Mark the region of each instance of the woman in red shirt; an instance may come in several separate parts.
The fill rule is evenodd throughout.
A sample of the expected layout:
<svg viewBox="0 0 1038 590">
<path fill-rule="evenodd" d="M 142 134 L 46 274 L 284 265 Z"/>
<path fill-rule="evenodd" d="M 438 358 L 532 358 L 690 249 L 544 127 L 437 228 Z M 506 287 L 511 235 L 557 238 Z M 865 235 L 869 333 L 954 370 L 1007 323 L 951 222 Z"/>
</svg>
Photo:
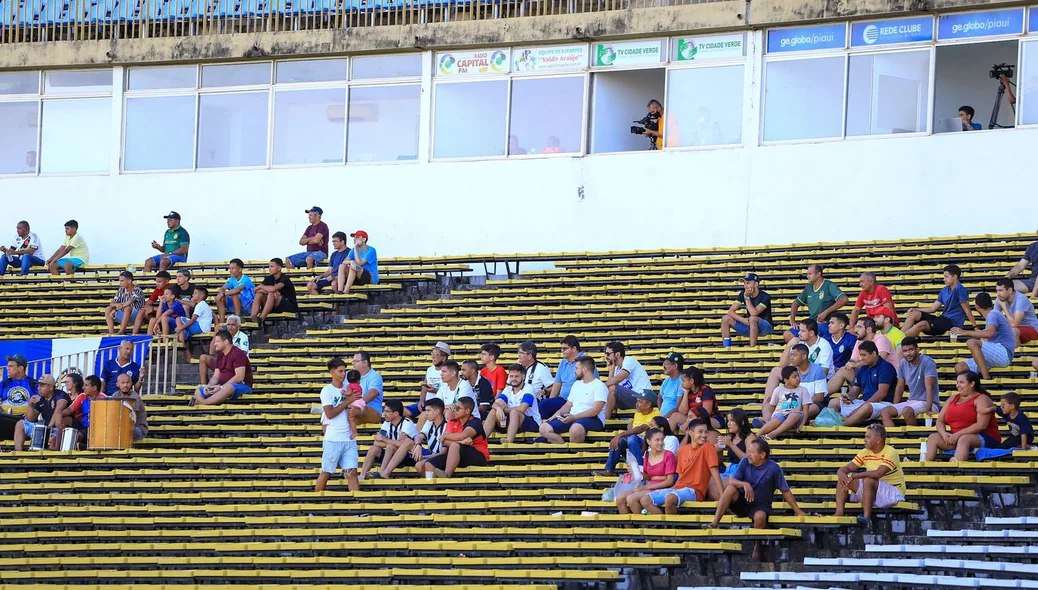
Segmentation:
<svg viewBox="0 0 1038 590">
<path fill-rule="evenodd" d="M 696 420 L 702 420 L 706 422 L 710 431 L 708 435 L 710 444 L 715 444 L 718 436 L 717 430 L 721 428 L 720 415 L 716 396 L 713 390 L 705 382 L 705 377 L 702 371 L 696 367 L 690 367 L 681 372 L 681 386 L 683 393 L 676 411 L 671 415 L 670 420 L 671 427 L 676 430 L 681 426 L 682 431 L 688 431 L 690 423 Z"/>
<path fill-rule="evenodd" d="M 939 451 L 955 450 L 954 461 L 966 461 L 973 450 L 979 448 L 996 448 L 1000 446 L 1001 438 L 997 422 L 990 412 L 994 405 L 981 383 L 980 377 L 976 372 L 968 371 L 958 375 L 956 382 L 957 391 L 943 406 L 937 419 L 937 432 L 930 435 L 927 441 L 926 461 L 934 461 Z"/>
<path fill-rule="evenodd" d="M 645 440 L 648 448 L 645 454 L 642 469 L 643 479 L 634 489 L 618 494 L 616 498 L 616 504 L 620 514 L 637 513 L 641 511 L 640 501 L 642 497 L 655 490 L 672 487 L 676 481 L 677 463 L 675 455 L 670 451 L 664 449 L 665 434 L 660 428 L 650 428 L 645 435 Z"/>
</svg>

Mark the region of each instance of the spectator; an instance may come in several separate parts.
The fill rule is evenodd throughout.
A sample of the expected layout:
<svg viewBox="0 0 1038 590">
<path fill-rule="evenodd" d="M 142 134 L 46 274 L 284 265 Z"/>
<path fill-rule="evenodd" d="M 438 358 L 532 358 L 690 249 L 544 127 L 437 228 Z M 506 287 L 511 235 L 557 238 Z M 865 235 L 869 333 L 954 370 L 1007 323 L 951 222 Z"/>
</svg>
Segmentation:
<svg viewBox="0 0 1038 590">
<path fill-rule="evenodd" d="M 119 322 L 120 326 L 118 332 L 119 336 L 125 334 L 130 323 L 135 320 L 140 308 L 144 305 L 145 297 L 140 287 L 135 284 L 132 273 L 123 270 L 119 275 L 119 288 L 110 303 L 105 309 L 104 313 L 109 335 L 115 334 L 114 322 Z"/>
<path fill-rule="evenodd" d="M 923 413 L 940 411 L 937 365 L 930 357 L 919 352 L 919 340 L 913 337 L 906 337 L 902 342 L 901 348 L 902 358 L 899 369 L 899 377 L 895 388 L 893 405 L 881 409 L 881 417 L 885 427 L 894 427 L 894 417 L 904 417 L 906 425 L 913 426 L 917 424 L 916 416 Z M 904 400 L 904 395 L 907 390 L 909 399 Z"/>
<path fill-rule="evenodd" d="M 159 316 L 164 293 L 166 289 L 171 284 L 171 275 L 166 271 L 159 271 L 155 277 L 155 288 L 152 292 L 136 315 L 134 322 L 132 333 L 134 335 L 138 335 L 146 320 L 149 324 L 149 329 L 148 333 L 151 334 L 150 330 L 151 320 Z"/>
<path fill-rule="evenodd" d="M 243 352 L 232 345 L 232 338 L 228 330 L 221 330 L 215 334 L 217 355 L 213 375 L 207 385 L 198 388 L 189 404 L 218 405 L 230 400 L 235 400 L 244 395 L 252 393 L 253 377 L 249 357 Z"/>
<path fill-rule="evenodd" d="M 64 226 L 65 236 L 62 244 L 46 262 L 50 273 L 55 276 L 63 270 L 67 275 L 71 275 L 79 268 L 89 263 L 89 250 L 85 240 L 78 232 L 79 225 L 76 220 L 68 220 Z"/>
<path fill-rule="evenodd" d="M 782 368 L 781 376 L 783 384 L 774 389 L 770 403 L 775 409 L 771 417 L 758 432 L 758 436 L 767 440 L 777 439 L 783 434 L 792 430 L 798 432 L 806 422 L 806 408 L 811 398 L 806 388 L 802 387 L 798 367 L 788 366 Z"/>
<path fill-rule="evenodd" d="M 987 413 L 994 412 L 1005 421 L 1010 435 L 1001 441 L 1001 449 L 1030 449 L 1034 442 L 1034 429 L 1030 421 L 1020 408 L 1020 396 L 1015 392 L 1006 392 L 1000 399 L 1000 406 L 997 407 L 993 405 L 983 411 Z"/>
<path fill-rule="evenodd" d="M 452 478 L 457 468 L 482 467 L 490 464 L 490 455 L 483 425 L 480 420 L 472 415 L 476 403 L 470 396 L 458 399 L 454 417 L 448 421 L 445 434 L 441 437 L 441 444 L 446 446 L 446 451 L 429 457 L 423 461 L 423 467 L 426 478 L 441 477 Z"/>
<path fill-rule="evenodd" d="M 846 465 L 840 468 L 837 474 L 836 504 L 836 516 L 843 516 L 848 499 L 852 502 L 861 504 L 865 521 L 871 521 L 874 508 L 884 509 L 903 501 L 906 490 L 905 479 L 897 450 L 887 444 L 887 431 L 882 425 L 872 424 L 865 429 L 865 448 L 861 451 Z M 864 472 L 859 472 L 859 468 L 865 468 Z"/>
<path fill-rule="evenodd" d="M 289 277 L 282 272 L 283 262 L 280 258 L 272 258 L 269 267 L 270 273 L 255 290 L 255 298 L 253 302 L 250 319 L 254 319 L 257 315 L 260 322 L 264 322 L 270 313 L 297 313 L 297 301 L 295 288 Z"/>
<path fill-rule="evenodd" d="M 880 357 L 892 364 L 898 361 L 894 347 L 887 337 L 877 333 L 877 324 L 872 318 L 865 317 L 858 320 L 854 328 L 857 341 L 853 349 L 850 360 L 842 369 L 834 374 L 828 384 L 828 393 L 837 393 L 843 385 L 852 381 L 857 371 L 864 363 L 860 350 L 861 345 L 866 342 L 874 344 L 879 351 Z"/>
<path fill-rule="evenodd" d="M 450 347 L 446 342 L 440 341 L 434 345 L 431 354 L 432 365 L 427 370 L 423 381 L 420 388 L 420 394 L 419 403 L 411 405 L 405 408 L 405 416 L 412 418 L 418 418 L 424 411 L 424 404 L 430 393 L 434 394 L 437 392 L 442 381 L 442 369 L 443 365 L 450 357 Z"/>
<path fill-rule="evenodd" d="M 678 409 L 672 414 L 671 420 L 682 420 L 685 424 L 683 430 L 687 431 L 688 423 L 697 419 L 706 421 L 711 430 L 709 436 L 711 444 L 716 443 L 716 434 L 715 429 L 721 426 L 719 409 L 716 396 L 712 388 L 705 383 L 705 376 L 701 370 L 693 366 L 684 370 L 681 375 L 683 395 L 680 400 Z"/>
<path fill-rule="evenodd" d="M 379 281 L 377 254 L 375 248 L 367 246 L 368 234 L 361 229 L 349 235 L 355 240 L 354 247 L 347 254 L 345 260 L 338 270 L 339 283 L 344 284 L 341 293 L 348 294 L 353 285 L 377 285 Z"/>
<path fill-rule="evenodd" d="M 38 235 L 30 231 L 29 222 L 23 220 L 18 222 L 16 229 L 16 237 L 10 242 L 11 246 L 0 246 L 0 276 L 5 275 L 10 266 L 20 267 L 20 275 L 24 276 L 29 274 L 29 269 L 33 266 L 47 266 L 47 263 L 36 254 L 42 254 L 42 248 Z"/>
<path fill-rule="evenodd" d="M 823 338 L 830 346 L 832 353 L 832 373 L 844 367 L 850 359 L 858 341 L 854 333 L 848 331 L 848 326 L 852 325 L 848 317 L 840 311 L 831 315 L 828 323 L 829 333 Z"/>
<path fill-rule="evenodd" d="M 182 263 L 187 261 L 190 242 L 189 233 L 180 225 L 181 217 L 179 213 L 172 211 L 167 215 L 163 216 L 167 223 L 167 228 L 162 245 L 154 240 L 150 246 L 161 253 L 145 260 L 144 271 L 149 274 L 157 266 L 160 271 L 164 271 L 178 263 Z"/>
<path fill-rule="evenodd" d="M 658 399 L 661 416 L 669 420 L 678 409 L 683 394 L 681 374 L 684 370 L 684 357 L 676 352 L 670 352 L 663 360 L 663 367 L 666 377 L 661 383 Z"/>
<path fill-rule="evenodd" d="M 307 285 L 308 292 L 313 295 L 318 295 L 323 288 L 327 287 L 332 287 L 335 292 L 341 292 L 344 287 L 343 283 L 340 278 L 339 271 L 342 264 L 346 259 L 348 252 L 348 248 L 346 244 L 346 234 L 340 231 L 332 234 L 332 245 L 334 249 L 331 254 L 329 261 L 329 267 L 320 275 L 311 279 Z"/>
<path fill-rule="evenodd" d="M 748 445 L 746 455 L 740 462 L 719 500 L 713 519 L 705 528 L 717 528 L 724 514 L 730 510 L 736 517 L 752 519 L 755 529 L 767 529 L 773 508 L 772 503 L 775 490 L 780 492 L 784 500 L 798 517 L 808 516 L 799 506 L 785 479 L 783 471 L 777 463 L 770 459 L 770 445 L 765 440 L 757 439 Z M 752 557 L 752 561 L 761 561 L 761 541 L 755 541 Z"/>
<path fill-rule="evenodd" d="M 439 399 L 445 403 L 445 414 L 448 420 L 453 419 L 459 400 L 466 397 L 476 401 L 475 393 L 469 382 L 461 378 L 460 367 L 456 361 L 448 360 L 441 366 L 441 382 L 435 395 Z M 480 418 L 478 410 L 474 405 L 472 413 L 476 418 Z"/>
<path fill-rule="evenodd" d="M 752 272 L 746 274 L 743 280 L 743 290 L 738 293 L 726 314 L 721 321 L 722 346 L 726 348 L 731 346 L 730 331 L 733 327 L 737 334 L 749 337 L 749 346 L 757 346 L 758 336 L 765 336 L 773 333 L 771 296 L 759 287 L 759 276 Z"/>
<path fill-rule="evenodd" d="M 250 351 L 250 343 L 248 334 L 241 330 L 242 325 L 242 321 L 240 317 L 236 315 L 232 315 L 227 318 L 227 323 L 219 329 L 226 329 L 232 338 L 232 346 L 249 355 Z M 200 383 L 206 383 L 209 379 L 209 369 L 215 362 L 217 354 L 216 344 L 215 339 L 210 342 L 209 353 L 199 356 L 199 367 Z"/>
<path fill-rule="evenodd" d="M 110 397 L 119 391 L 117 380 L 118 376 L 124 374 L 129 376 L 132 387 L 139 391 L 143 384 L 141 377 L 141 366 L 133 360 L 134 344 L 132 340 L 124 339 L 119 344 L 116 358 L 107 360 L 103 363 L 100 375 L 103 383 L 103 392 Z"/>
<path fill-rule="evenodd" d="M 680 448 L 676 458 L 677 462 L 677 479 L 673 487 L 655 490 L 639 499 L 644 513 L 662 514 L 664 510 L 668 514 L 676 514 L 680 506 L 685 502 L 716 500 L 720 498 L 722 491 L 719 469 L 719 463 L 715 446 L 707 444 L 708 424 L 703 420 L 694 421 L 686 436 L 686 443 Z"/>
<path fill-rule="evenodd" d="M 183 304 L 178 300 L 176 300 L 173 294 L 173 287 L 167 287 L 163 295 L 156 317 L 149 321 L 148 335 L 157 335 L 160 333 L 167 337 L 171 332 L 175 332 L 180 318 L 185 318 L 188 314 Z"/>
<path fill-rule="evenodd" d="M 636 410 L 634 415 L 627 425 L 626 429 L 613 437 L 610 442 L 610 451 L 603 471 L 595 472 L 596 476 L 615 477 L 615 468 L 618 463 L 625 460 L 628 450 L 638 461 L 641 466 L 645 449 L 643 434 L 651 427 L 652 420 L 661 414 L 654 407 L 652 398 L 644 394 L 636 400 Z M 661 438 L 660 444 L 662 449 L 663 442 Z"/>
<path fill-rule="evenodd" d="M 965 330 L 956 327 L 951 330 L 953 337 L 964 336 L 972 338 L 966 342 L 972 358 L 958 362 L 955 369 L 958 374 L 967 370 L 977 372 L 985 379 L 990 378 L 989 368 L 1004 368 L 1010 365 L 1015 353 L 1016 339 L 1012 326 L 1005 316 L 995 310 L 992 300 L 987 293 L 981 292 L 974 297 L 974 304 L 978 313 L 985 318 L 985 330 Z"/>
<path fill-rule="evenodd" d="M 579 342 L 574 335 L 566 335 L 561 342 L 561 351 L 562 357 L 557 368 L 554 380 L 551 386 L 548 398 L 540 401 L 540 415 L 555 415 L 568 398 L 571 387 L 576 380 L 575 371 L 575 364 L 577 359 L 586 355 L 581 349 Z M 596 369 L 595 378 L 599 377 Z"/>
<path fill-rule="evenodd" d="M 498 365 L 497 362 L 501 353 L 501 349 L 499 345 L 495 344 L 486 344 L 481 347 L 480 356 L 480 361 L 483 366 L 479 373 L 490 382 L 495 395 L 501 393 L 507 384 L 508 376 L 505 368 Z"/>
<path fill-rule="evenodd" d="M 872 317 L 876 326 L 876 333 L 887 338 L 891 345 L 896 350 L 900 346 L 905 336 L 904 332 L 895 326 L 896 317 L 888 308 L 878 308 Z"/>
<path fill-rule="evenodd" d="M 671 489 L 674 485 L 677 475 L 677 460 L 673 452 L 665 449 L 665 436 L 663 430 L 656 428 L 649 428 L 645 435 L 645 441 L 647 448 L 643 456 L 639 456 L 639 463 L 643 478 L 634 489 L 618 494 L 615 501 L 620 514 L 626 514 L 640 511 L 642 498 L 649 494 L 662 489 Z"/>
<path fill-rule="evenodd" d="M 966 461 L 973 450 L 979 448 L 999 448 L 1001 444 L 1001 436 L 997 422 L 992 415 L 993 403 L 982 384 L 980 375 L 973 371 L 958 373 L 956 380 L 957 392 L 951 396 L 941 409 L 936 422 L 936 432 L 929 436 L 926 443 L 926 461 L 934 461 L 939 451 L 954 451 L 954 461 Z"/>
<path fill-rule="evenodd" d="M 961 131 L 971 131 L 980 130 L 983 128 L 981 124 L 971 121 L 976 113 L 973 107 L 968 105 L 964 105 L 959 108 L 959 116 L 961 123 Z"/>
<path fill-rule="evenodd" d="M 786 366 L 797 366 L 800 376 L 801 384 L 807 391 L 814 406 L 808 408 L 808 421 L 818 414 L 827 394 L 825 370 L 820 366 L 810 361 L 810 350 L 806 344 L 800 342 L 788 348 L 788 354 L 784 352 L 780 360 L 780 365 L 772 369 L 765 387 L 765 395 L 762 402 L 762 418 L 765 422 L 771 419 L 775 408 L 771 403 L 774 390 L 782 380 L 781 375 L 782 369 Z"/>
<path fill-rule="evenodd" d="M 934 304 L 925 309 L 913 308 L 908 310 L 903 330 L 905 336 L 916 336 L 920 333 L 935 336 L 945 334 L 955 327 L 963 327 L 967 320 L 976 329 L 977 323 L 970 309 L 968 292 L 960 282 L 961 270 L 957 265 L 951 264 L 943 267 L 944 284 Z M 944 310 L 940 316 L 932 315 L 939 310 Z"/>
<path fill-rule="evenodd" d="M 526 382 L 538 400 L 542 400 L 549 395 L 553 388 L 554 381 L 550 370 L 547 365 L 537 360 L 538 350 L 536 344 L 531 341 L 526 341 L 519 345 L 518 356 L 519 362 L 526 368 Z M 550 415 L 542 409 L 541 416 Z"/>
<path fill-rule="evenodd" d="M 191 352 L 188 342 L 191 337 L 209 333 L 213 324 L 213 316 L 211 308 L 206 301 L 209 294 L 208 290 L 202 286 L 196 286 L 192 300 L 192 317 L 182 316 L 176 319 L 177 325 L 175 329 L 178 339 L 184 347 L 188 363 L 191 359 Z"/>
<path fill-rule="evenodd" d="M 848 303 L 848 297 L 833 283 L 823 276 L 823 267 L 819 264 L 810 264 L 807 268 L 807 274 L 808 284 L 793 302 L 789 315 L 790 329 L 784 333 L 784 337 L 787 342 L 793 338 L 801 335 L 798 327 L 797 316 L 800 307 L 806 305 L 808 309 L 808 317 L 816 322 L 819 335 L 823 336 L 827 333 L 828 327 L 827 323 L 830 315 Z"/>
<path fill-rule="evenodd" d="M 485 433 L 488 438 L 495 430 L 503 428 L 507 429 L 507 443 L 513 443 L 518 432 L 539 432 L 540 426 L 542 422 L 538 404 L 529 386 L 524 383 L 525 369 L 519 364 L 514 364 L 509 367 L 506 386 L 497 396 L 484 421 Z"/>
<path fill-rule="evenodd" d="M 661 416 L 655 416 L 651 422 L 651 427 L 659 429 L 664 433 L 664 448 L 672 452 L 676 457 L 680 445 L 680 441 L 671 428 L 667 420 Z"/>
<path fill-rule="evenodd" d="M 606 385 L 609 391 L 609 397 L 605 415 L 608 419 L 613 416 L 615 409 L 634 409 L 637 399 L 643 395 L 649 395 L 655 397 L 648 375 L 638 360 L 626 355 L 625 346 L 620 342 L 614 341 L 607 344 L 605 348 L 605 355 L 607 363 L 607 378 Z"/>
<path fill-rule="evenodd" d="M 371 424 L 378 423 L 382 416 L 384 400 L 384 384 L 382 376 L 371 367 L 371 355 L 365 351 L 359 351 L 352 357 L 352 367 L 361 373 L 360 385 L 362 390 L 365 406 L 358 415 L 356 420 L 358 424 Z"/>
<path fill-rule="evenodd" d="M 321 207 L 314 206 L 304 212 L 308 215 L 309 224 L 298 242 L 300 246 L 304 246 L 306 251 L 286 257 L 287 267 L 290 270 L 296 267 L 304 266 L 308 269 L 313 269 L 317 264 L 325 261 L 328 257 L 329 252 L 328 245 L 328 240 L 330 233 L 328 226 L 322 221 L 323 211 Z"/>
<path fill-rule="evenodd" d="M 494 402 L 496 398 L 493 386 L 490 381 L 481 375 L 479 369 L 479 364 L 471 360 L 467 360 L 462 363 L 461 373 L 462 379 L 468 382 L 471 387 L 478 405 L 478 417 L 484 417 Z"/>
<path fill-rule="evenodd" d="M 717 444 L 719 455 L 723 453 L 729 464 L 725 471 L 721 474 L 722 484 L 727 485 L 726 479 L 730 478 L 738 467 L 739 463 L 746 455 L 748 444 L 758 438 L 753 432 L 750 421 L 745 411 L 741 408 L 735 408 L 727 414 L 726 419 L 727 433 L 720 437 Z"/>
<path fill-rule="evenodd" d="M 173 293 L 176 299 L 181 302 L 186 312 L 192 312 L 193 304 L 194 285 L 190 282 L 191 276 L 190 270 L 186 269 L 179 269 L 176 274 L 176 278 L 175 283 L 172 287 Z"/>
<path fill-rule="evenodd" d="M 117 390 L 113 395 L 106 396 L 115 399 L 120 399 L 127 400 L 133 408 L 132 419 L 134 423 L 133 438 L 135 442 L 141 440 L 147 436 L 149 428 L 148 425 L 146 408 L 139 392 L 134 390 L 134 385 L 130 375 L 126 373 L 122 373 L 117 376 L 116 382 Z"/>
<path fill-rule="evenodd" d="M 1035 241 L 1027 247 L 1021 259 L 1006 273 L 1006 278 L 1013 279 L 1014 290 L 1032 298 L 1038 298 L 1038 241 Z M 1031 270 L 1031 277 L 1028 279 L 1022 277 L 1021 273 L 1029 267 Z"/>
<path fill-rule="evenodd" d="M 38 381 L 38 394 L 29 398 L 27 407 L 22 420 L 17 422 L 13 436 L 15 451 L 23 451 L 25 440 L 31 441 L 35 430 L 40 423 L 47 433 L 44 437 L 44 448 L 57 451 L 60 438 L 59 433 L 61 429 L 71 426 L 71 418 L 64 418 L 64 411 L 71 401 L 66 393 L 56 389 L 56 383 L 54 377 L 48 374 L 43 374 Z"/>
<path fill-rule="evenodd" d="M 225 320 L 227 310 L 231 309 L 234 315 L 241 316 L 244 312 L 252 309 L 255 296 L 255 286 L 251 278 L 244 274 L 244 263 L 241 259 L 235 258 L 229 262 L 229 270 L 230 278 L 220 287 L 215 300 L 218 311 L 218 323 L 223 324 Z"/>
<path fill-rule="evenodd" d="M 341 467 L 348 482 L 349 491 L 359 491 L 359 484 L 357 471 L 359 460 L 357 443 L 350 429 L 346 414 L 348 405 L 362 398 L 358 393 L 345 391 L 346 369 L 346 362 L 338 358 L 333 358 L 327 363 L 331 382 L 322 389 L 320 395 L 321 403 L 327 423 L 323 438 L 321 468 L 314 490 L 320 492 L 324 491 L 328 481 Z M 228 338 L 226 348 L 231 349 Z"/>
<path fill-rule="evenodd" d="M 995 309 L 1005 315 L 1013 329 L 1016 345 L 1025 344 L 1038 339 L 1038 317 L 1036 317 L 1034 306 L 1027 295 L 1018 295 L 1014 289 L 1012 281 L 1004 277 L 996 282 L 996 293 L 997 299 Z"/>
<path fill-rule="evenodd" d="M 587 432 L 604 430 L 606 415 L 606 405 L 609 395 L 606 385 L 595 376 L 596 367 L 593 359 L 585 356 L 577 359 L 575 372 L 577 380 L 573 385 L 566 403 L 553 415 L 541 424 L 540 431 L 542 437 L 538 442 L 544 441 L 559 445 L 564 442 L 560 434 L 569 431 L 571 443 L 584 443 Z"/>
<path fill-rule="evenodd" d="M 890 311 L 889 316 L 895 325 L 899 325 L 896 308 L 889 290 L 883 285 L 877 282 L 875 274 L 870 272 L 863 272 L 859 278 L 861 289 L 851 313 L 849 325 L 855 325 L 860 314 L 863 310 L 867 317 L 875 318 L 881 308 Z"/>
<path fill-rule="evenodd" d="M 417 434 L 411 447 L 400 446 L 392 458 L 382 464 L 380 471 L 381 479 L 389 479 L 394 469 L 399 465 L 416 466 L 418 474 L 424 474 L 424 466 L 421 462 L 426 458 L 442 452 L 441 440 L 446 427 L 443 402 L 436 398 L 431 398 L 427 401 L 423 415 L 425 421 L 423 429 Z"/>
<path fill-rule="evenodd" d="M 38 394 L 38 386 L 37 381 L 27 374 L 27 359 L 21 354 L 7 356 L 7 377 L 0 384 L 0 423 L 4 423 L 0 429 L 4 436 L 0 440 L 6 440 L 12 436 L 18 420 L 25 414 L 30 405 L 29 400 Z"/>
<path fill-rule="evenodd" d="M 377 460 L 381 459 L 384 466 L 390 458 L 394 457 L 400 447 L 411 449 L 414 440 L 417 436 L 417 431 L 413 422 L 403 416 L 403 406 L 399 400 L 387 400 L 385 404 L 384 415 L 385 420 L 366 454 L 360 473 L 359 480 L 365 480 Z M 356 432 L 352 431 L 352 438 L 355 439 Z M 380 473 L 375 476 L 381 478 Z"/>
<path fill-rule="evenodd" d="M 66 379 L 71 380 L 69 396 L 74 401 L 64 410 L 62 418 L 71 420 L 73 428 L 78 431 L 78 437 L 74 447 L 78 447 L 79 441 L 87 436 L 90 423 L 90 414 L 92 401 L 107 398 L 100 390 L 102 385 L 99 377 L 92 375 L 84 378 L 77 374 L 70 373 Z"/>
<path fill-rule="evenodd" d="M 858 347 L 863 363 L 857 370 L 848 393 L 830 400 L 829 407 L 841 413 L 845 418 L 844 426 L 854 426 L 879 417 L 882 410 L 893 404 L 895 386 L 897 381 L 896 368 L 880 356 L 877 346 L 871 342 L 864 342 Z"/>
<path fill-rule="evenodd" d="M 798 335 L 788 341 L 787 351 L 798 343 L 804 343 L 809 349 L 808 360 L 819 365 L 828 374 L 832 373 L 833 361 L 833 352 L 829 341 L 822 337 L 819 324 L 814 319 L 807 319 L 799 322 Z"/>
</svg>

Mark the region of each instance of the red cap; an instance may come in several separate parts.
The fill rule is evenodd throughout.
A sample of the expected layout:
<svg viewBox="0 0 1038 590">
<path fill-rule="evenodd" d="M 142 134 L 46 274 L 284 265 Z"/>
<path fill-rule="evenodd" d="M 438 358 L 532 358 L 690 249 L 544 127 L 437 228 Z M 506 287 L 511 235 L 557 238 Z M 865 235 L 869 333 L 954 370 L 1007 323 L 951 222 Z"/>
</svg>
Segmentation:
<svg viewBox="0 0 1038 590">
<path fill-rule="evenodd" d="M 881 306 L 872 310 L 871 316 L 885 315 L 892 320 L 896 321 L 897 319 L 895 313 L 885 306 Z"/>
<path fill-rule="evenodd" d="M 350 237 L 362 237 L 367 240 L 369 237 L 366 231 L 362 230 L 358 230 L 355 232 L 350 234 Z"/>
</svg>

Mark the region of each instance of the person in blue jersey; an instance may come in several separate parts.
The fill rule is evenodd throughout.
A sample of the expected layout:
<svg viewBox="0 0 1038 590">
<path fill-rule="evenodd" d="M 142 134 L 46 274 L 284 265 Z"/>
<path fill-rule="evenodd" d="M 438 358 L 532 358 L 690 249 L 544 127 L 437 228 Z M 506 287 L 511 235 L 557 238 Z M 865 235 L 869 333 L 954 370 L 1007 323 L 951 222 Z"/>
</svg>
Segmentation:
<svg viewBox="0 0 1038 590">
<path fill-rule="evenodd" d="M 255 295 L 255 285 L 251 278 L 244 274 L 244 262 L 238 258 L 234 258 L 229 263 L 229 278 L 219 289 L 215 301 L 217 305 L 217 323 L 224 324 L 228 309 L 232 311 L 234 315 L 241 316 L 243 312 L 251 311 Z"/>
<path fill-rule="evenodd" d="M 337 292 L 344 290 L 344 281 L 339 271 L 349 252 L 347 244 L 347 236 L 343 231 L 333 233 L 332 242 L 333 249 L 330 256 L 328 268 L 321 274 L 311 279 L 307 285 L 308 292 L 313 295 L 317 295 L 325 288 L 330 287 Z"/>
<path fill-rule="evenodd" d="M 100 375 L 103 383 L 103 392 L 108 396 L 113 396 L 118 390 L 117 379 L 119 375 L 126 374 L 130 376 L 133 387 L 138 391 L 142 388 L 141 372 L 141 366 L 132 359 L 134 344 L 131 340 L 125 339 L 119 343 L 116 358 L 107 360 L 103 365 Z"/>
<path fill-rule="evenodd" d="M 828 324 L 830 332 L 823 337 L 829 344 L 832 350 L 832 373 L 844 367 L 851 359 L 857 339 L 856 335 L 847 330 L 850 325 L 849 318 L 840 311 L 831 315 Z"/>
<path fill-rule="evenodd" d="M 663 368 L 666 377 L 661 383 L 658 401 L 660 415 L 669 420 L 678 409 L 683 394 L 681 374 L 684 370 L 684 357 L 679 353 L 671 351 L 663 360 Z"/>
<path fill-rule="evenodd" d="M 16 426 L 29 407 L 29 399 L 38 394 L 38 386 L 35 380 L 27 374 L 27 360 L 25 356 L 20 354 L 7 356 L 7 377 L 0 382 L 0 440 L 12 440 Z"/>
<path fill-rule="evenodd" d="M 369 236 L 365 230 L 358 230 L 350 235 L 355 240 L 354 247 L 348 252 L 344 263 L 340 265 L 338 273 L 339 281 L 343 286 L 341 293 L 348 294 L 353 285 L 377 285 L 379 281 L 377 251 L 368 245 Z"/>
</svg>

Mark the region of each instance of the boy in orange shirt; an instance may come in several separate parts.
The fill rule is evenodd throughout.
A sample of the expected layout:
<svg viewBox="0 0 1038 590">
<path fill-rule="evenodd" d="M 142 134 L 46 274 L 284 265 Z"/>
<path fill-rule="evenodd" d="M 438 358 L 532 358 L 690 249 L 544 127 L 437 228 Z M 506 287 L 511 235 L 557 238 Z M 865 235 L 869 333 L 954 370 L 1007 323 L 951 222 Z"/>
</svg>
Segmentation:
<svg viewBox="0 0 1038 590">
<path fill-rule="evenodd" d="M 666 514 L 676 514 L 679 506 L 686 501 L 699 501 L 718 500 L 723 490 L 720 477 L 718 455 L 715 446 L 707 444 L 707 434 L 709 430 L 706 421 L 696 420 L 690 426 L 685 443 L 679 450 L 677 456 L 678 479 L 673 487 L 654 491 L 642 497 L 641 502 L 643 513 L 662 514 L 665 509 Z"/>
<path fill-rule="evenodd" d="M 487 379 L 493 387 L 495 396 L 499 395 L 507 385 L 507 373 L 505 369 L 497 364 L 501 351 L 500 345 L 494 344 L 488 344 L 481 347 L 480 357 L 480 361 L 484 366 L 480 371 L 480 375 Z"/>
</svg>

